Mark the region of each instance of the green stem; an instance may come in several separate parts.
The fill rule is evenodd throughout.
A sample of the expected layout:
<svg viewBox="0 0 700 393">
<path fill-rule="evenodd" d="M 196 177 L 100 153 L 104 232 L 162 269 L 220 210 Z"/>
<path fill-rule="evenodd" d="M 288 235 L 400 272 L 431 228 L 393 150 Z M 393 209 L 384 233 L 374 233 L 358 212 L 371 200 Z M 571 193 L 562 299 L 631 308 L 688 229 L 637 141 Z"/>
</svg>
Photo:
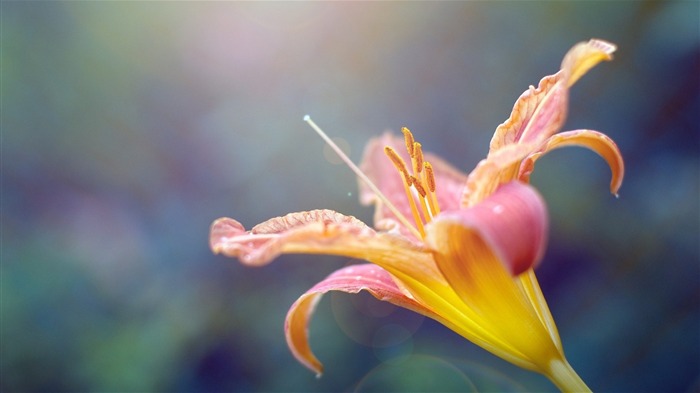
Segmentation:
<svg viewBox="0 0 700 393">
<path fill-rule="evenodd" d="M 549 379 L 559 388 L 561 392 L 586 392 L 590 393 L 591 391 L 582 379 L 577 374 L 565 359 L 555 360 L 550 363 L 549 373 L 546 374 Z"/>
</svg>

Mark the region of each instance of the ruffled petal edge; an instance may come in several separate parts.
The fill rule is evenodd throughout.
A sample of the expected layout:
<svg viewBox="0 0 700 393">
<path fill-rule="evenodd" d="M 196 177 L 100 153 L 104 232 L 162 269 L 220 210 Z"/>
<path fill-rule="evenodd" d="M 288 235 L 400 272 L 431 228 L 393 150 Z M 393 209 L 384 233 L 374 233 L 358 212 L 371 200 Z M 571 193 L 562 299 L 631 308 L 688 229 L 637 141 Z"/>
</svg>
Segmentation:
<svg viewBox="0 0 700 393">
<path fill-rule="evenodd" d="M 214 253 L 237 258 L 244 264 L 258 266 L 267 264 L 283 252 L 328 253 L 342 245 L 346 248 L 350 248 L 363 238 L 376 236 L 376 232 L 355 217 L 347 216 L 331 210 L 313 210 L 302 212 L 291 213 L 281 217 L 273 218 L 255 226 L 250 231 L 246 231 L 242 224 L 231 218 L 219 218 L 212 223 L 210 231 L 210 247 Z"/>
</svg>

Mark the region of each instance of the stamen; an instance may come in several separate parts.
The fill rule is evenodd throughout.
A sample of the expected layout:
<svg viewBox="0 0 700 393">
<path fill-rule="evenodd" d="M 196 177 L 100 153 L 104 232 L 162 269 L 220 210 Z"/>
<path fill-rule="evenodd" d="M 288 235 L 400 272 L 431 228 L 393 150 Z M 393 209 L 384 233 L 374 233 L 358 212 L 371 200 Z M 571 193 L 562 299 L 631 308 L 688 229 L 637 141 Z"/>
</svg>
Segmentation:
<svg viewBox="0 0 700 393">
<path fill-rule="evenodd" d="M 409 129 L 403 126 L 401 130 L 404 136 L 406 147 L 408 152 L 411 157 L 413 156 L 414 140 L 413 136 Z"/>
<path fill-rule="evenodd" d="M 415 201 L 411 192 L 408 184 L 404 179 L 403 183 L 404 187 L 404 190 L 408 199 L 412 214 L 417 227 L 417 230 L 420 234 L 421 239 L 425 238 L 425 232 L 423 222 L 419 214 Z"/>
<path fill-rule="evenodd" d="M 421 197 L 425 198 L 427 194 L 425 189 L 418 178 L 414 176 L 410 176 L 411 182 L 421 196 Z"/>
<path fill-rule="evenodd" d="M 432 165 L 428 162 L 424 162 L 425 175 L 424 177 L 426 181 L 426 183 L 430 192 L 435 192 L 436 186 L 433 170 Z"/>
<path fill-rule="evenodd" d="M 390 159 L 398 171 L 399 170 L 406 178 L 409 174 L 406 165 L 404 161 L 396 152 L 392 147 L 386 146 L 384 149 L 385 153 Z"/>
<path fill-rule="evenodd" d="M 420 143 L 418 142 L 414 142 L 414 146 L 412 158 L 413 158 L 414 168 L 414 173 L 417 175 L 422 171 L 423 167 L 423 160 L 422 147 Z"/>
<path fill-rule="evenodd" d="M 429 162 L 424 162 L 424 178 L 429 191 L 428 204 L 429 202 L 430 209 L 433 215 L 436 215 L 440 213 L 439 205 L 437 199 L 436 192 L 435 194 L 436 187 L 436 183 L 432 166 Z"/>
<path fill-rule="evenodd" d="M 433 215 L 432 213 L 432 209 L 429 209 L 426 200 L 427 194 L 425 189 L 421 183 L 420 179 L 414 176 L 411 176 L 411 181 L 416 190 L 420 195 L 419 199 L 421 204 L 421 209 L 426 222 L 428 224 L 431 220 Z"/>
<path fill-rule="evenodd" d="M 387 155 L 395 166 L 402 174 L 402 181 L 405 193 L 408 199 L 413 217 L 422 238 L 425 236 L 423 225 L 423 223 L 418 212 L 410 187 L 413 182 L 414 177 L 409 174 L 404 161 L 396 152 L 393 148 L 386 146 L 384 150 L 386 155 Z"/>
<path fill-rule="evenodd" d="M 436 184 L 432 165 L 424 161 L 422 146 L 419 142 L 416 142 L 411 132 L 404 126 L 402 130 L 406 144 L 406 148 L 411 158 L 412 175 L 409 174 L 404 161 L 391 147 L 385 147 L 385 152 L 393 162 L 395 166 L 404 176 L 404 187 L 415 219 L 420 231 L 423 232 L 422 224 L 415 206 L 414 195 L 410 190 L 411 185 L 415 188 L 420 205 L 421 210 L 425 223 L 429 223 L 435 215 L 439 214 L 439 208 L 436 193 L 435 195 Z"/>
<path fill-rule="evenodd" d="M 310 117 L 309 115 L 305 115 L 303 119 L 308 123 L 311 127 L 338 155 L 350 168 L 375 194 L 381 201 L 385 203 L 387 207 L 397 218 L 400 222 L 418 238 L 424 238 L 424 232 L 422 228 L 422 222 L 416 222 L 419 225 L 420 231 L 415 228 L 410 222 L 391 202 L 379 189 L 347 156 L 316 124 Z"/>
</svg>

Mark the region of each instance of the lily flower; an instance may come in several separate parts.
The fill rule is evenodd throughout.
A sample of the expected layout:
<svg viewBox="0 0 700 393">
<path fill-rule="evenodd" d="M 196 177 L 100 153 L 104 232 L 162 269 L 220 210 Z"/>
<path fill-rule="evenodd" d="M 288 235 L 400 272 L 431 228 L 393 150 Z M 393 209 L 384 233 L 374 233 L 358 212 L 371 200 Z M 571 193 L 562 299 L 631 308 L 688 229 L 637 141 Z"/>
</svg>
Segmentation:
<svg viewBox="0 0 700 393">
<path fill-rule="evenodd" d="M 533 270 L 543 257 L 548 233 L 547 209 L 543 199 L 528 181 L 537 159 L 553 149 L 574 145 L 589 148 L 604 158 L 612 170 L 611 192 L 616 195 L 623 178 L 624 166 L 619 149 L 611 139 L 595 130 L 577 130 L 559 133 L 566 116 L 568 90 L 584 73 L 601 61 L 611 59 L 616 46 L 601 39 L 576 44 L 564 57 L 560 71 L 541 80 L 537 88 L 531 87 L 519 97 L 509 118 L 496 129 L 487 157 L 469 174 L 464 174 L 435 155 L 425 153 L 410 131 L 404 127 L 402 138 L 387 133 L 370 141 L 359 168 L 352 163 L 308 116 L 304 119 L 333 147 L 360 178 L 360 202 L 376 206 L 373 228 L 353 217 L 329 210 L 298 212 L 270 219 L 248 230 L 233 218 L 220 218 L 211 225 L 210 242 L 212 252 L 238 258 L 245 265 L 262 266 L 284 253 L 329 254 L 366 260 L 371 263 L 347 266 L 331 274 L 300 297 L 288 311 L 284 328 L 287 342 L 294 356 L 305 366 L 320 375 L 324 367 L 311 351 L 308 339 L 308 327 L 317 302 L 329 291 L 357 293 L 365 289 L 376 298 L 430 317 L 484 349 L 516 365 L 546 375 L 561 391 L 590 391 L 566 360 L 557 329 Z"/>
</svg>

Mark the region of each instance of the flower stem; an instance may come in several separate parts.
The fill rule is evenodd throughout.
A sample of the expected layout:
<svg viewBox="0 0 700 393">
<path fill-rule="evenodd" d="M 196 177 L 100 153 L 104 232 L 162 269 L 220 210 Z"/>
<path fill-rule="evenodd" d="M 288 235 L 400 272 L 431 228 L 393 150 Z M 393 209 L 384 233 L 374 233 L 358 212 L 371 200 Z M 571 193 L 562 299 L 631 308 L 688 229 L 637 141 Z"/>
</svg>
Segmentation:
<svg viewBox="0 0 700 393">
<path fill-rule="evenodd" d="M 565 359 L 558 359 L 551 362 L 549 372 L 545 375 L 563 392 L 591 392 L 590 388 L 585 383 L 577 374 Z"/>
</svg>

